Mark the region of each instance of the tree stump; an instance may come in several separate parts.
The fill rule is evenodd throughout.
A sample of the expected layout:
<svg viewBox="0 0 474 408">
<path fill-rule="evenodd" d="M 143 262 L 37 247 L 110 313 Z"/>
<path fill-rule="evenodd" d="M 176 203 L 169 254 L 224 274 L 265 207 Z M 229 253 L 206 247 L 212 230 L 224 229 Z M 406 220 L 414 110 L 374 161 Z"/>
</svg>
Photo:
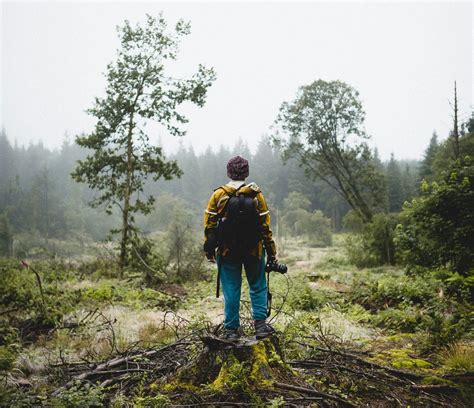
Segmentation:
<svg viewBox="0 0 474 408">
<path fill-rule="evenodd" d="M 162 390 L 167 393 L 174 393 L 178 392 L 185 398 L 186 393 L 194 394 L 198 393 L 202 396 L 220 395 L 222 400 L 255 402 L 265 395 L 270 396 L 278 395 L 273 386 L 274 383 L 294 376 L 293 370 L 284 363 L 278 338 L 274 335 L 261 340 L 246 336 L 237 342 L 233 342 L 221 339 L 215 336 L 209 335 L 201 338 L 205 346 L 204 351 L 189 365 L 182 368 L 162 382 Z"/>
</svg>

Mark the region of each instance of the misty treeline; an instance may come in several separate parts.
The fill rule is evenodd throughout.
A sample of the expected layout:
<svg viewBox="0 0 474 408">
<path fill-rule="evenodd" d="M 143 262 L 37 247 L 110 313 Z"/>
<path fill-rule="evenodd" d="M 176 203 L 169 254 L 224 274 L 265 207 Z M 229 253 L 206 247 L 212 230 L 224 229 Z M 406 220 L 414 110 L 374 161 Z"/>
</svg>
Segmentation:
<svg viewBox="0 0 474 408">
<path fill-rule="evenodd" d="M 75 182 L 71 177 L 76 161 L 87 157 L 87 151 L 66 139 L 59 150 L 50 150 L 40 142 L 25 147 L 12 144 L 4 129 L 0 135 L 0 206 L 3 255 L 19 255 L 19 251 L 26 250 L 29 243 L 48 239 L 94 241 L 106 239 L 110 231 L 119 221 L 120 214 L 116 213 L 106 217 L 100 208 L 91 208 L 88 204 L 95 198 L 95 192 L 83 185 Z M 275 228 L 278 214 L 280 220 L 293 207 L 313 212 L 319 210 L 329 219 L 332 230 L 337 231 L 343 228 L 342 219 L 351 208 L 332 188 L 322 181 L 308 182 L 308 178 L 296 159 L 289 159 L 285 164 L 277 147 L 272 147 L 268 138 L 262 138 L 253 155 L 245 143 L 239 142 L 232 148 L 222 146 L 206 149 L 202 154 L 196 154 L 193 149 L 182 146 L 167 159 L 176 160 L 183 176 L 167 181 L 147 181 L 146 192 L 157 197 L 154 211 L 146 218 L 138 219 L 138 224 L 143 232 L 164 231 L 172 220 L 182 209 L 185 213 L 186 223 L 198 229 L 201 225 L 203 210 L 212 190 L 227 182 L 226 163 L 231 156 L 239 154 L 250 159 L 250 180 L 255 181 L 265 193 L 272 212 Z M 421 178 L 431 178 L 442 169 L 441 158 L 435 160 L 437 151 L 442 151 L 434 134 L 422 162 L 397 160 L 393 155 L 388 162 L 382 162 L 375 156 L 378 165 L 385 179 L 386 189 L 384 206 L 387 212 L 399 212 L 404 201 L 409 200 L 418 194 Z M 292 199 L 287 199 L 293 192 Z"/>
</svg>

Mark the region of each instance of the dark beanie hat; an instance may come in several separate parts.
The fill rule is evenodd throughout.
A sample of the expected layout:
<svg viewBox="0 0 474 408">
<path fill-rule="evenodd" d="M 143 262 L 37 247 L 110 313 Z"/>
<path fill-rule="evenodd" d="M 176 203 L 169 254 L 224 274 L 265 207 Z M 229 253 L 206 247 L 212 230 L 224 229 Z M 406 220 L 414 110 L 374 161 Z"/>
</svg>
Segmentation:
<svg viewBox="0 0 474 408">
<path fill-rule="evenodd" d="M 227 164 L 227 176 L 233 180 L 244 180 L 249 174 L 249 166 L 247 160 L 240 156 L 236 156 L 231 158 Z"/>
</svg>

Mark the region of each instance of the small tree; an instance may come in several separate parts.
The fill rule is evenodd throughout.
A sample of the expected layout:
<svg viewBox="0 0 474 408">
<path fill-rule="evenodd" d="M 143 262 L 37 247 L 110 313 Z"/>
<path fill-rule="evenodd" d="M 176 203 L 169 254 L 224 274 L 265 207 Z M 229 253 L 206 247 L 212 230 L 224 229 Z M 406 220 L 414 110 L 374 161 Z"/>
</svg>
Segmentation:
<svg viewBox="0 0 474 408">
<path fill-rule="evenodd" d="M 311 215 L 309 211 L 311 206 L 310 200 L 303 194 L 299 192 L 293 191 L 283 200 L 282 223 L 286 232 L 288 232 L 293 235 L 297 236 L 302 233 L 300 226 L 306 223 Z"/>
<path fill-rule="evenodd" d="M 324 247 L 332 245 L 332 241 L 331 220 L 323 215 L 321 210 L 317 210 L 310 214 L 310 215 L 306 222 L 302 225 L 300 229 L 304 233 L 309 237 L 311 246 L 316 247 Z"/>
<path fill-rule="evenodd" d="M 145 129 L 148 122 L 155 121 L 165 127 L 171 135 L 180 136 L 186 132 L 180 126 L 188 121 L 177 109 L 185 100 L 203 107 L 207 90 L 215 78 L 214 71 L 200 65 L 197 72 L 190 79 L 176 79 L 166 73 L 166 62 L 177 59 L 178 47 L 181 37 L 190 34 L 190 25 L 180 19 L 172 32 L 168 32 L 166 22 L 161 15 L 157 18 L 148 15 L 145 25 L 132 27 L 127 20 L 118 30 L 121 44 L 116 60 L 108 65 L 106 74 L 107 84 L 105 97 L 96 98 L 94 106 L 87 111 L 98 120 L 92 134 L 77 137 L 76 142 L 81 146 L 92 150 L 91 154 L 79 162 L 72 176 L 77 181 L 86 183 L 101 193 L 91 204 L 95 206 L 104 206 L 109 215 L 115 207 L 120 210 L 122 221 L 121 228 L 110 231 L 121 234 L 120 249 L 120 270 L 122 275 L 129 258 L 131 241 L 137 231 L 134 218 L 135 213 L 149 214 L 153 206 L 154 197 L 142 194 L 147 176 L 151 175 L 155 181 L 162 177 L 167 180 L 182 174 L 175 161 L 166 161 L 162 148 L 151 144 Z"/>
<path fill-rule="evenodd" d="M 285 158 L 294 157 L 305 170 L 308 176 L 322 179 L 338 192 L 360 216 L 365 221 L 370 221 L 375 211 L 384 209 L 386 197 L 384 176 L 378 167 L 373 154 L 365 142 L 368 137 L 363 129 L 364 112 L 356 90 L 343 82 L 318 80 L 309 85 L 301 87 L 294 101 L 283 103 L 276 122 L 288 137 L 283 139 L 278 135 L 273 138 L 276 145 L 281 146 Z"/>
</svg>

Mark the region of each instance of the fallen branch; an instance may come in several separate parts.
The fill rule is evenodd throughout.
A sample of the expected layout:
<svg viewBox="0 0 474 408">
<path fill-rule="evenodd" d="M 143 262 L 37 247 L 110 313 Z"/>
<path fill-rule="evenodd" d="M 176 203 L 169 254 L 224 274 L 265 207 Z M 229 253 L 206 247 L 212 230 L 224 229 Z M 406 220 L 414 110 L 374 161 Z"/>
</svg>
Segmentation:
<svg viewBox="0 0 474 408">
<path fill-rule="evenodd" d="M 118 357 L 97 365 L 85 372 L 76 376 L 64 385 L 53 392 L 52 395 L 56 396 L 73 386 L 76 381 L 87 381 L 91 378 L 103 375 L 114 375 L 121 376 L 124 374 L 132 372 L 148 372 L 153 371 L 148 369 L 133 368 L 128 368 L 129 364 L 137 365 L 137 361 L 131 361 L 132 359 L 141 358 L 147 358 L 152 357 L 171 348 L 178 348 L 176 347 L 191 344 L 188 342 L 181 341 L 156 349 L 149 350 L 141 353 L 137 352 L 122 357 Z M 121 370 L 119 369 L 121 365 L 125 365 L 126 368 Z"/>
<path fill-rule="evenodd" d="M 470 384 L 474 383 L 474 371 L 469 371 L 471 372 L 467 372 L 455 374 L 445 374 L 441 376 L 442 378 L 447 379 L 453 381 L 466 383 Z"/>
<path fill-rule="evenodd" d="M 339 397 L 312 389 L 293 385 L 275 382 L 273 384 L 275 388 L 285 389 L 286 390 L 313 395 L 324 398 L 333 400 L 337 402 L 346 406 L 353 407 L 357 406 L 348 401 L 344 400 Z"/>
<path fill-rule="evenodd" d="M 42 303 L 42 311 L 44 314 L 45 310 L 45 306 L 46 302 L 45 301 L 43 288 L 41 279 L 39 273 L 30 265 L 25 261 L 21 261 L 21 265 L 27 269 L 32 271 L 34 274 L 36 278 L 37 282 L 40 292 Z"/>
<path fill-rule="evenodd" d="M 458 392 L 457 388 L 447 384 L 418 384 L 414 385 L 411 385 L 410 388 L 412 389 L 429 392 Z"/>
<path fill-rule="evenodd" d="M 326 353 L 330 353 L 339 355 L 348 358 L 353 359 L 366 366 L 383 370 L 389 372 L 395 376 L 399 378 L 414 380 L 420 380 L 425 377 L 421 375 L 406 371 L 399 370 L 391 367 L 382 365 L 372 362 L 370 362 L 354 354 L 350 353 L 345 353 L 339 350 L 331 350 L 318 347 L 311 347 L 313 348 Z M 305 361 L 311 361 L 310 359 Z"/>
</svg>

